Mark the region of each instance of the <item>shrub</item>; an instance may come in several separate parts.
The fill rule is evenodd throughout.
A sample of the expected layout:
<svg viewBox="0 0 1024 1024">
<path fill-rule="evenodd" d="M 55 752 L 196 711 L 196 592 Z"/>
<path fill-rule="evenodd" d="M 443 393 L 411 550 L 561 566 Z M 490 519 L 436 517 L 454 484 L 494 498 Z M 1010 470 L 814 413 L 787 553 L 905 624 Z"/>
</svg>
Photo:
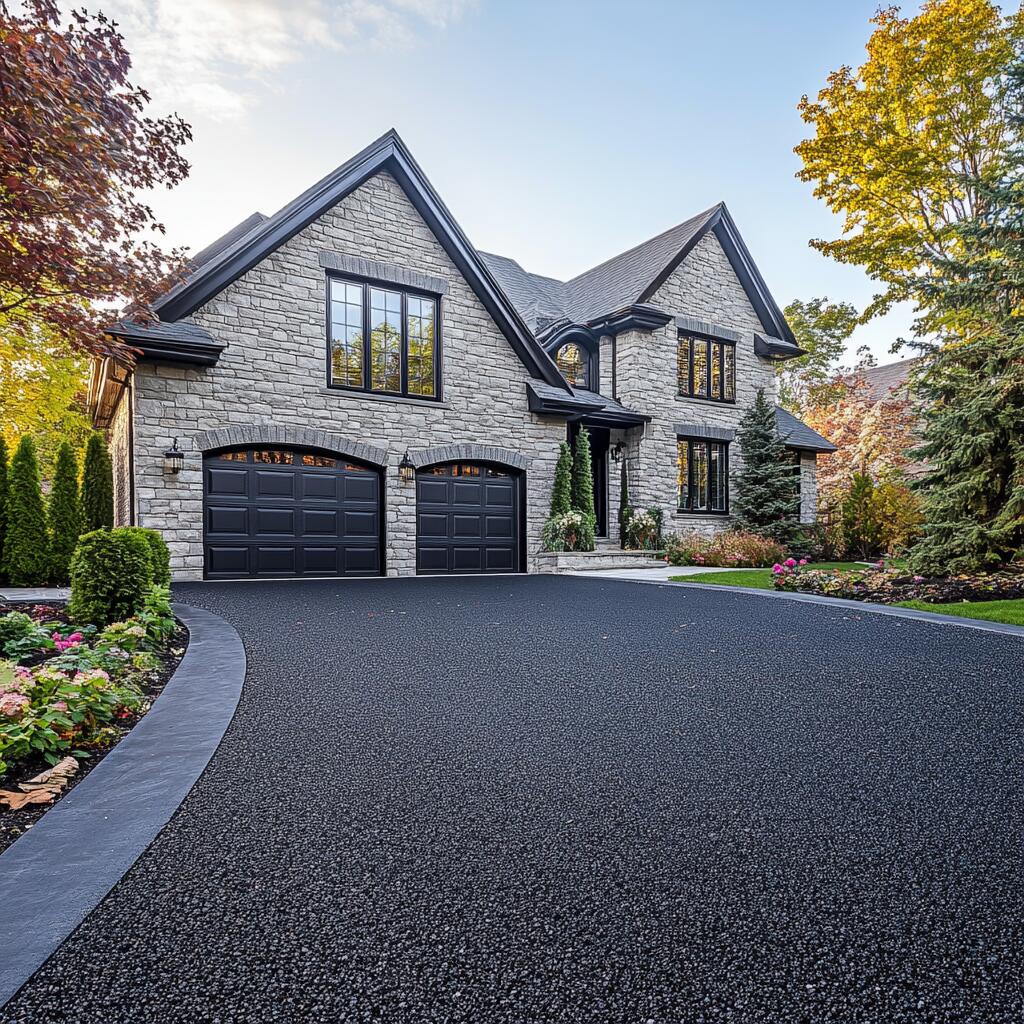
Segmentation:
<svg viewBox="0 0 1024 1024">
<path fill-rule="evenodd" d="M 545 551 L 576 551 L 593 549 L 593 534 L 585 515 L 578 510 L 570 510 L 569 512 L 549 518 L 544 525 L 542 533 L 542 543 Z M 586 544 L 589 536 L 589 546 Z"/>
<path fill-rule="evenodd" d="M 696 565 L 733 568 L 755 568 L 771 566 L 785 558 L 785 553 L 781 545 L 771 539 L 756 534 L 740 531 L 726 531 L 709 538 L 698 534 L 678 535 L 665 538 L 666 559 L 670 564 L 680 566 Z"/>
<path fill-rule="evenodd" d="M 625 514 L 621 518 L 624 531 L 624 540 L 623 547 L 632 550 L 658 550 L 662 543 L 661 533 L 662 519 L 662 512 L 660 508 L 639 509 L 627 507 Z"/>
<path fill-rule="evenodd" d="M 81 531 L 81 512 L 79 498 L 77 461 L 73 450 L 68 442 L 61 442 L 58 452 L 49 502 L 49 521 L 51 544 L 51 580 L 58 585 L 66 585 L 69 579 L 70 560 Z"/>
<path fill-rule="evenodd" d="M 99 530 L 84 534 L 80 539 L 71 562 L 71 596 L 69 611 L 74 621 L 92 623 L 101 627 L 132 616 L 142 609 L 146 593 L 153 581 L 152 558 L 149 545 L 134 529 Z"/>
<path fill-rule="evenodd" d="M 34 442 L 27 436 L 20 441 L 10 466 L 7 512 L 8 518 L 4 549 L 4 561 L 7 578 L 12 586 L 40 586 L 47 582 L 50 570 L 46 519 Z"/>
<path fill-rule="evenodd" d="M 563 441 L 560 446 L 558 460 L 556 466 L 550 513 L 551 518 L 563 515 L 572 509 L 572 476 L 573 466 L 572 453 L 568 444 Z"/>
<path fill-rule="evenodd" d="M 789 547 L 790 554 L 798 558 L 803 558 L 809 561 L 834 560 L 840 552 L 835 548 L 826 526 L 822 523 L 809 523 L 800 525 L 798 529 L 794 531 L 793 539 Z"/>
<path fill-rule="evenodd" d="M 87 443 L 83 469 L 81 497 L 83 529 L 87 531 L 94 531 L 106 527 L 112 527 L 114 522 L 112 465 L 105 442 L 101 434 L 93 433 Z"/>
<path fill-rule="evenodd" d="M 4 560 L 3 555 L 5 538 L 7 530 L 8 482 L 8 452 L 6 443 L 2 435 L 0 435 L 0 581 L 4 580 Z"/>
<path fill-rule="evenodd" d="M 593 550 L 596 527 L 596 517 L 594 499 L 594 489 L 591 448 L 587 429 L 581 426 L 576 438 L 572 467 L 572 500 L 573 508 L 581 512 L 585 518 L 585 531 L 578 544 L 578 550 Z"/>
<path fill-rule="evenodd" d="M 171 581 L 169 549 L 160 532 L 154 529 L 138 527 L 119 527 L 114 529 L 113 533 L 131 533 L 139 537 L 145 542 L 150 553 L 153 578 L 153 582 L 161 586 L 169 586 Z"/>
<path fill-rule="evenodd" d="M 618 517 L 620 544 L 623 549 L 628 547 L 627 523 L 633 511 L 630 501 L 629 493 L 627 461 L 625 455 L 622 455 L 620 463 L 620 495 Z"/>
<path fill-rule="evenodd" d="M 867 473 L 857 473 L 852 476 L 849 489 L 842 503 L 841 510 L 843 529 L 849 555 L 864 560 L 877 555 L 882 547 L 882 525 L 875 496 L 875 483 Z"/>
</svg>

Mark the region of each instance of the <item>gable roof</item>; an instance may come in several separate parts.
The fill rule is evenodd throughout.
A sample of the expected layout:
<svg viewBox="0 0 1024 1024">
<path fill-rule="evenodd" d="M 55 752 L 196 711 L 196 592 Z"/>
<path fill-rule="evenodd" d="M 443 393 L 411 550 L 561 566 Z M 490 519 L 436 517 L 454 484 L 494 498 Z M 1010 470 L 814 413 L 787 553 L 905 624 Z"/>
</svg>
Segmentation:
<svg viewBox="0 0 1024 1024">
<path fill-rule="evenodd" d="M 482 260 L 393 128 L 267 219 L 255 221 L 256 214 L 198 254 L 206 260 L 193 259 L 193 272 L 154 303 L 154 311 L 162 321 L 176 321 L 188 316 L 371 177 L 384 170 L 393 175 L 533 377 L 537 377 L 558 388 L 569 390 L 566 382 Z M 247 230 L 241 230 L 249 221 L 254 221 Z"/>
<path fill-rule="evenodd" d="M 777 405 L 775 409 L 776 429 L 787 448 L 825 453 L 831 453 L 837 450 L 836 446 L 785 409 Z"/>
<path fill-rule="evenodd" d="M 718 204 L 565 282 L 528 273 L 514 260 L 492 254 L 480 253 L 491 271 L 535 331 L 541 330 L 552 318 L 563 317 L 574 323 L 592 323 L 602 316 L 633 305 L 647 303 L 702 238 L 711 231 L 716 235 L 766 333 L 794 348 L 793 355 L 801 354 L 791 330 L 756 266 L 725 204 Z"/>
<path fill-rule="evenodd" d="M 909 373 L 919 361 L 921 357 L 911 357 L 893 363 L 864 368 L 859 373 L 868 385 L 869 397 L 875 402 L 895 397 L 905 397 L 905 390 Z"/>
</svg>

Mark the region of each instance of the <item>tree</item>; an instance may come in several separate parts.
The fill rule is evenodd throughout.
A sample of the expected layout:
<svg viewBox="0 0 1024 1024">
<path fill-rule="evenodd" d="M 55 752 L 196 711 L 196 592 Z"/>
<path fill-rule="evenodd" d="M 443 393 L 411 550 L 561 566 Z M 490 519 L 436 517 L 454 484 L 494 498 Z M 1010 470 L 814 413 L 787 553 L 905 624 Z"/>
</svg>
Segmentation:
<svg viewBox="0 0 1024 1024">
<path fill-rule="evenodd" d="M 3 98 L 3 129 L 0 133 L 0 335 L 18 340 L 30 350 L 41 334 L 88 353 L 114 353 L 130 361 L 130 350 L 102 333 L 112 316 L 104 304 L 121 301 L 140 311 L 169 285 L 169 274 L 181 264 L 181 252 L 166 253 L 144 236 L 165 231 L 139 193 L 159 186 L 172 187 L 187 177 L 188 165 L 177 150 L 191 139 L 190 127 L 176 115 L 157 120 L 143 115 L 149 95 L 126 78 L 131 64 L 122 36 L 105 16 L 74 11 L 64 25 L 55 0 L 26 0 L 21 13 L 14 13 L 0 0 L 0 26 L 4 55 L 0 65 L 0 94 Z"/>
<path fill-rule="evenodd" d="M 4 437 L 0 433 L 0 579 L 2 579 L 4 562 L 3 553 L 7 527 L 8 487 L 8 450 Z"/>
<path fill-rule="evenodd" d="M 626 549 L 628 538 L 628 525 L 632 512 L 629 495 L 627 459 L 623 451 L 620 462 L 620 495 L 618 515 L 618 520 L 621 548 Z"/>
<path fill-rule="evenodd" d="M 51 578 L 57 585 L 66 585 L 69 581 L 69 569 L 71 558 L 82 529 L 82 521 L 79 497 L 77 460 L 70 444 L 64 442 L 59 447 L 49 500 L 49 512 L 51 571 Z"/>
<path fill-rule="evenodd" d="M 572 509 L 572 481 L 573 465 L 572 452 L 567 442 L 563 441 L 560 446 L 559 455 L 556 466 L 550 513 L 552 517 L 565 514 Z"/>
<path fill-rule="evenodd" d="M 114 522 L 112 467 L 108 451 L 102 436 L 98 433 L 92 433 L 87 443 L 83 469 L 81 495 L 82 527 L 83 533 L 106 527 L 112 527 Z"/>
<path fill-rule="evenodd" d="M 799 482 L 790 451 L 785 447 L 776 427 L 775 410 L 766 398 L 763 389 L 759 389 L 754 402 L 743 415 L 737 430 L 737 440 L 742 458 L 742 466 L 733 476 L 734 495 L 732 509 L 737 526 L 757 534 L 774 539 L 784 545 L 790 543 L 799 525 Z"/>
<path fill-rule="evenodd" d="M 833 241 L 812 240 L 811 245 L 839 262 L 860 265 L 885 288 L 862 315 L 865 320 L 916 292 L 922 260 L 949 257 L 957 250 L 955 224 L 983 212 L 986 198 L 977 185 L 988 170 L 1001 162 L 1013 142 L 1007 115 L 1007 72 L 1024 19 L 1020 11 L 1005 19 L 991 0 L 926 0 L 918 16 L 901 19 L 898 8 L 881 9 L 871 21 L 876 27 L 867 44 L 868 60 L 855 71 L 847 65 L 830 74 L 815 103 L 804 96 L 799 105 L 800 114 L 816 133 L 795 147 L 804 164 L 797 176 L 815 184 L 815 195 L 844 217 L 844 237 Z"/>
<path fill-rule="evenodd" d="M 49 573 L 48 534 L 38 465 L 33 440 L 26 436 L 20 442 L 11 461 L 9 479 L 8 510 L 8 522 L 4 548 L 4 566 L 9 583 L 14 586 L 39 586 L 46 583 Z"/>
<path fill-rule="evenodd" d="M 843 534 L 848 553 L 861 559 L 868 559 L 876 555 L 880 549 L 882 537 L 882 526 L 877 515 L 878 509 L 875 498 L 875 483 L 867 473 L 856 473 L 852 480 L 841 507 Z"/>
<path fill-rule="evenodd" d="M 596 524 L 596 517 L 594 501 L 594 488 L 591 452 L 588 430 L 581 425 L 576 437 L 572 473 L 572 506 L 582 513 L 588 526 L 587 535 L 590 542 L 579 550 L 592 550 Z"/>
<path fill-rule="evenodd" d="M 776 364 L 779 387 L 779 404 L 800 417 L 805 407 L 825 404 L 835 396 L 836 367 L 845 350 L 845 343 L 858 323 L 858 312 L 854 306 L 845 302 L 831 303 L 826 296 L 805 301 L 794 300 L 783 311 L 800 347 L 806 351 L 805 355 Z"/>
</svg>

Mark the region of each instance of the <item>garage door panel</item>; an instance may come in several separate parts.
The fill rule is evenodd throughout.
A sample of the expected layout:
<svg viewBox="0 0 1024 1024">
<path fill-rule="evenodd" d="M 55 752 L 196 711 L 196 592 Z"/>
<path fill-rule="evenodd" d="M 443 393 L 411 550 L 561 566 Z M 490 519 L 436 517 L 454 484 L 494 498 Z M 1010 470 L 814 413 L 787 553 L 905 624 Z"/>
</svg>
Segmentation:
<svg viewBox="0 0 1024 1024">
<path fill-rule="evenodd" d="M 419 536 L 426 538 L 446 538 L 448 534 L 448 513 L 432 513 L 420 512 L 419 517 Z"/>
<path fill-rule="evenodd" d="M 417 483 L 418 500 L 421 504 L 431 504 L 448 505 L 448 487 L 449 481 L 439 478 L 432 477 L 428 478 L 420 478 Z"/>
<path fill-rule="evenodd" d="M 486 539 L 491 540 L 506 539 L 510 540 L 514 538 L 514 518 L 509 515 L 487 515 L 485 519 L 485 530 L 484 535 Z"/>
<path fill-rule="evenodd" d="M 480 572 L 483 568 L 483 556 L 481 546 L 452 546 L 451 572 Z"/>
<path fill-rule="evenodd" d="M 515 489 L 513 483 L 487 483 L 485 487 L 486 496 L 485 503 L 488 508 L 514 508 L 514 493 Z"/>
<path fill-rule="evenodd" d="M 485 571 L 492 572 L 509 572 L 514 571 L 515 567 L 513 563 L 513 549 L 506 546 L 499 547 L 489 546 L 484 549 Z"/>
<path fill-rule="evenodd" d="M 446 573 L 448 569 L 448 546 L 438 547 L 420 544 L 417 550 L 417 571 L 421 573 Z"/>
<path fill-rule="evenodd" d="M 379 474 L 341 459 L 317 453 L 284 448 L 271 451 L 249 448 L 207 456 L 204 461 L 204 486 L 205 572 L 211 578 L 361 575 L 378 575 L 382 567 Z"/>
<path fill-rule="evenodd" d="M 458 538 L 480 538 L 482 533 L 481 515 L 457 514 L 452 514 L 450 527 L 452 536 Z"/>
<path fill-rule="evenodd" d="M 451 489 L 451 503 L 457 505 L 472 505 L 477 506 L 481 504 L 482 496 L 482 484 L 474 482 L 453 481 Z"/>
</svg>

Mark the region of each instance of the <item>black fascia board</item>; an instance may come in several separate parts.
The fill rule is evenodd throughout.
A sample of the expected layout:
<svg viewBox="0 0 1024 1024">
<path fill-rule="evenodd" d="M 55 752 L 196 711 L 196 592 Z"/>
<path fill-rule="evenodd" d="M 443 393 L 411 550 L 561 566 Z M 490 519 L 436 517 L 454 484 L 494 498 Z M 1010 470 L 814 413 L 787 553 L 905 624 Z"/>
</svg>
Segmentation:
<svg viewBox="0 0 1024 1024">
<path fill-rule="evenodd" d="M 194 342 L 130 338 L 125 340 L 140 352 L 139 361 L 181 364 L 199 366 L 215 366 L 225 346 Z"/>
<path fill-rule="evenodd" d="M 672 315 L 645 303 L 634 303 L 627 307 L 589 321 L 587 325 L 597 335 L 608 334 L 615 335 L 628 330 L 652 330 L 666 325 L 673 319 Z"/>
<path fill-rule="evenodd" d="M 275 214 L 234 246 L 228 248 L 154 304 L 154 310 L 163 321 L 175 321 L 194 313 L 197 309 L 379 171 L 386 170 L 392 173 L 532 375 L 569 393 L 568 385 L 549 356 L 545 353 L 485 265 L 396 132 L 392 129 Z"/>
<path fill-rule="evenodd" d="M 779 339 L 754 333 L 754 350 L 757 355 L 775 361 L 782 361 L 805 355 L 806 351 L 793 344 Z"/>
</svg>

